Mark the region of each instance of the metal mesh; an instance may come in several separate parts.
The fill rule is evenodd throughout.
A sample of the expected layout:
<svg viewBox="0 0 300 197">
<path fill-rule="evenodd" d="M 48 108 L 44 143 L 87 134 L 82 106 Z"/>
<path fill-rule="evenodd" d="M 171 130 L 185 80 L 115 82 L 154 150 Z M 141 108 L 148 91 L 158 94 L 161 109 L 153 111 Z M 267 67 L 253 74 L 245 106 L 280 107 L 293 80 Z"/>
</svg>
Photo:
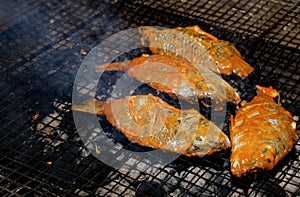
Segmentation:
<svg viewBox="0 0 300 197">
<path fill-rule="evenodd" d="M 216 0 L 206 1 L 199 1 L 193 0 L 189 1 L 185 0 L 180 1 L 176 0 L 148 1 L 133 1 L 129 1 L 136 6 L 141 5 L 167 13 L 177 14 L 192 19 L 208 23 L 212 25 L 232 30 L 243 34 L 261 38 L 270 41 L 286 46 L 288 46 L 299 49 L 299 2 L 295 1 L 280 1 L 274 0 L 270 1 L 266 0 L 260 1 L 250 0 L 246 1 L 230 0 L 224 0 L 220 1 Z"/>
<path fill-rule="evenodd" d="M 70 108 L 72 87 L 76 73 L 84 57 L 95 45 L 109 36 L 121 30 L 142 25 L 157 25 L 171 27 L 192 25 L 196 24 L 217 37 L 233 42 L 241 52 L 246 60 L 257 69 L 257 74 L 253 79 L 256 84 L 271 85 L 280 90 L 283 105 L 296 116 L 300 115 L 300 92 L 299 11 L 299 3 L 290 1 L 135 1 L 88 1 L 80 2 L 51 0 L 29 1 L 1 3 L 1 27 L 0 114 L 0 196 L 26 195 L 31 196 L 87 196 L 91 195 L 106 196 L 281 196 L 299 196 L 300 166 L 300 143 L 296 144 L 295 149 L 271 171 L 262 173 L 256 180 L 250 178 L 243 180 L 233 178 L 229 171 L 229 152 L 198 158 L 181 157 L 164 168 L 145 168 L 143 163 L 136 163 L 133 158 L 126 163 L 134 168 L 144 170 L 141 172 L 128 172 L 111 168 L 93 157 L 82 144 L 75 126 Z M 296 127 L 299 134 L 299 120 Z"/>
</svg>

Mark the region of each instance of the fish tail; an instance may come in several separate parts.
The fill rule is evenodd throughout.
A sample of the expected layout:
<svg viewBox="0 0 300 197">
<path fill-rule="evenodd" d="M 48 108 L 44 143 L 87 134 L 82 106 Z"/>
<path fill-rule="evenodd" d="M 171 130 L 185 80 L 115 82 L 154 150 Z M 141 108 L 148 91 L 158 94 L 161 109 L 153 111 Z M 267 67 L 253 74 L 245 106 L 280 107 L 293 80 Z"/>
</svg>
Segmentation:
<svg viewBox="0 0 300 197">
<path fill-rule="evenodd" d="M 149 45 L 147 43 L 149 40 L 152 32 L 153 33 L 157 32 L 157 30 L 155 28 L 151 27 L 143 26 L 145 27 L 140 27 L 139 26 L 138 31 L 141 36 L 140 40 L 142 45 L 145 46 Z"/>
<path fill-rule="evenodd" d="M 89 113 L 93 114 L 102 115 L 104 114 L 104 110 L 106 102 L 102 102 L 96 99 L 89 99 L 85 101 L 78 105 L 72 105 L 72 110 L 83 112 Z"/>
<path fill-rule="evenodd" d="M 95 67 L 95 71 L 98 73 L 102 73 L 106 71 L 126 71 L 128 70 L 130 65 L 130 61 L 128 59 L 127 61 L 119 62 L 114 62 L 112 63 L 99 65 Z"/>
</svg>

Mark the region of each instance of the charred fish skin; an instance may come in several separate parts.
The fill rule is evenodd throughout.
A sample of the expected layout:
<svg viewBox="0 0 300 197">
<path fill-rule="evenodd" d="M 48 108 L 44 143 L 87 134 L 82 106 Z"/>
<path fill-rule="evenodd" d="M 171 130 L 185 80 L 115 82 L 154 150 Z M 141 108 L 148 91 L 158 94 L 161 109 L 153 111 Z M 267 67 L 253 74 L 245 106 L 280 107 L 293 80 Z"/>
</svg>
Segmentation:
<svg viewBox="0 0 300 197">
<path fill-rule="evenodd" d="M 240 98 L 235 89 L 222 79 L 222 77 L 206 68 L 197 69 L 195 66 L 185 59 L 174 56 L 156 54 L 154 55 L 149 55 L 145 54 L 140 57 L 135 58 L 129 62 L 129 61 L 117 63 L 112 63 L 106 66 L 106 70 L 113 70 L 126 71 L 131 76 L 144 83 L 146 83 L 155 89 L 167 93 L 171 95 L 175 95 L 181 99 L 184 99 L 188 101 L 194 102 L 196 98 L 202 99 L 205 98 L 209 98 L 216 103 L 216 106 L 220 107 L 226 103 L 224 102 L 230 102 L 236 104 L 240 103 Z M 96 72 L 104 70 L 97 67 Z"/>
<path fill-rule="evenodd" d="M 100 115 L 105 115 L 108 121 L 121 132 L 133 143 L 137 143 L 140 145 L 157 149 L 159 148 L 165 150 L 189 156 L 201 156 L 228 149 L 230 146 L 230 142 L 227 136 L 223 133 L 221 129 L 208 120 L 197 111 L 193 109 L 187 110 L 180 110 L 168 104 L 158 97 L 149 94 L 149 95 L 128 96 L 122 99 L 116 99 L 103 102 L 96 100 L 90 100 L 83 105 L 79 106 L 74 106 L 73 110 L 81 111 L 91 113 L 86 106 L 94 104 L 96 113 Z"/>
<path fill-rule="evenodd" d="M 141 42 L 145 45 L 149 45 L 152 52 L 156 53 L 179 56 L 183 56 L 196 64 L 199 68 L 205 66 L 214 71 L 222 74 L 229 75 L 233 73 L 243 78 L 247 77 L 254 69 L 243 59 L 240 53 L 233 44 L 227 41 L 221 40 L 204 31 L 197 26 L 185 27 L 187 28 L 178 27 L 174 29 L 166 29 L 160 30 L 154 27 L 145 26 L 138 29 L 141 35 Z"/>
<path fill-rule="evenodd" d="M 299 138 L 296 132 L 296 123 L 293 119 L 291 113 L 278 104 L 272 99 L 278 95 L 278 92 L 274 89 L 257 86 L 259 90 L 258 95 L 251 101 L 243 105 L 237 112 L 236 117 L 231 119 L 230 137 L 232 145 L 231 152 L 231 173 L 235 176 L 240 177 L 248 173 L 252 172 L 268 170 L 272 169 L 277 163 L 287 155 Z"/>
</svg>

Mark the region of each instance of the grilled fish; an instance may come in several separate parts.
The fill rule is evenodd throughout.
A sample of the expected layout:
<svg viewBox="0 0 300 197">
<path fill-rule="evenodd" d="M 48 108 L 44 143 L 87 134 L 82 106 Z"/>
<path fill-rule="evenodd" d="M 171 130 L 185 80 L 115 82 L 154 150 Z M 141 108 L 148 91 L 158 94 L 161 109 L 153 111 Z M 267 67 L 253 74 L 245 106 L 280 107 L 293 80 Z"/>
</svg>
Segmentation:
<svg viewBox="0 0 300 197">
<path fill-rule="evenodd" d="M 228 75 L 234 73 L 243 78 L 247 77 L 254 69 L 243 59 L 240 53 L 233 44 L 227 41 L 221 40 L 204 31 L 197 26 L 193 26 L 184 28 L 180 27 L 173 29 L 166 29 L 160 30 L 156 28 L 147 26 L 138 28 L 141 35 L 141 41 L 143 45 L 148 46 L 153 53 L 181 56 L 189 60 L 200 68 L 205 66 L 214 71 L 219 73 Z"/>
<path fill-rule="evenodd" d="M 292 148 L 299 138 L 296 132 L 296 123 L 293 119 L 291 113 L 275 102 L 272 99 L 280 95 L 278 93 L 275 89 L 257 86 L 259 92 L 257 96 L 253 98 L 253 100 L 243 105 L 237 112 L 235 118 L 231 120 L 230 136 L 232 145 L 231 164 L 231 171 L 233 175 L 240 177 L 245 173 L 272 169 Z"/>
<path fill-rule="evenodd" d="M 216 104 L 216 108 L 221 107 L 226 101 L 238 104 L 240 101 L 240 97 L 233 87 L 223 80 L 221 76 L 204 67 L 199 70 L 188 61 L 182 58 L 172 56 L 155 54 L 157 55 L 147 55 L 145 54 L 140 57 L 137 57 L 130 61 L 126 61 L 118 63 L 113 63 L 103 66 L 103 65 L 96 67 L 96 72 L 102 72 L 105 70 L 112 70 L 127 71 L 128 75 L 135 78 L 140 81 L 147 84 L 156 89 L 189 101 L 193 101 L 195 97 L 200 99 L 205 98 L 211 98 Z"/>
<path fill-rule="evenodd" d="M 227 136 L 213 123 L 208 120 L 197 111 L 193 109 L 187 110 L 180 110 L 168 104 L 158 97 L 149 94 L 149 95 L 128 96 L 122 99 L 109 100 L 105 102 L 101 102 L 97 100 L 90 100 L 83 104 L 84 105 L 73 106 L 73 110 L 92 113 L 96 113 L 99 115 L 105 115 L 108 121 L 125 135 L 131 142 L 156 149 L 160 148 L 161 149 L 178 153 L 188 156 L 198 156 L 210 154 L 214 152 L 223 150 L 230 147 L 230 142 Z M 95 107 L 95 112 L 91 111 L 93 104 Z"/>
</svg>

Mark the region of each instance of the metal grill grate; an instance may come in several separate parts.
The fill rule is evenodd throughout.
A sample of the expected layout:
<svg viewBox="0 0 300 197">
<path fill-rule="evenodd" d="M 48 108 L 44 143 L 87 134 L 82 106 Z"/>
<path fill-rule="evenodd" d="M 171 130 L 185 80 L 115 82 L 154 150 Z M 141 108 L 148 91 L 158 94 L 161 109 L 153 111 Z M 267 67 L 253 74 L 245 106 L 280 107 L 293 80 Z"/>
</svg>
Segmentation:
<svg viewBox="0 0 300 197">
<path fill-rule="evenodd" d="M 283 45 L 299 49 L 299 2 L 295 1 L 279 1 L 275 0 L 271 1 L 266 0 L 260 1 L 250 0 L 246 1 L 230 0 L 224 0 L 220 1 L 216 0 L 206 1 L 199 1 L 193 0 L 189 1 L 185 0 L 177 1 L 179 0 L 145 1 L 141 0 L 139 1 L 131 0 L 131 4 L 138 6 L 142 5 L 162 12 L 175 14 L 199 21 L 205 22 L 212 25 L 232 30 L 243 34 L 261 38 L 273 42 Z"/>
<path fill-rule="evenodd" d="M 76 73 L 84 57 L 80 50 L 88 52 L 101 41 L 120 30 L 143 25 L 157 25 L 171 27 L 193 25 L 197 24 L 205 30 L 220 38 L 233 42 L 241 52 L 246 60 L 257 68 L 257 75 L 254 80 L 257 84 L 271 85 L 280 90 L 283 105 L 296 116 L 300 116 L 300 70 L 299 3 L 291 1 L 159 1 L 86 1 L 82 2 L 51 0 L 30 0 L 19 2 L 0 3 L 1 29 L 0 38 L 1 42 L 0 97 L 0 196 L 26 195 L 31 196 L 86 196 L 91 195 L 110 196 L 246 196 L 297 196 L 300 192 L 299 184 L 300 178 L 300 146 L 299 142 L 291 153 L 271 171 L 265 172 L 254 181 L 234 179 L 229 172 L 228 152 L 201 158 L 191 158 L 181 157 L 164 168 L 144 168 L 144 163 L 127 162 L 132 168 L 143 169 L 143 172 L 127 172 L 114 169 L 104 164 L 91 155 L 82 144 L 75 126 L 70 108 L 72 87 Z M 298 134 L 300 130 L 298 120 L 297 125 Z"/>
</svg>

